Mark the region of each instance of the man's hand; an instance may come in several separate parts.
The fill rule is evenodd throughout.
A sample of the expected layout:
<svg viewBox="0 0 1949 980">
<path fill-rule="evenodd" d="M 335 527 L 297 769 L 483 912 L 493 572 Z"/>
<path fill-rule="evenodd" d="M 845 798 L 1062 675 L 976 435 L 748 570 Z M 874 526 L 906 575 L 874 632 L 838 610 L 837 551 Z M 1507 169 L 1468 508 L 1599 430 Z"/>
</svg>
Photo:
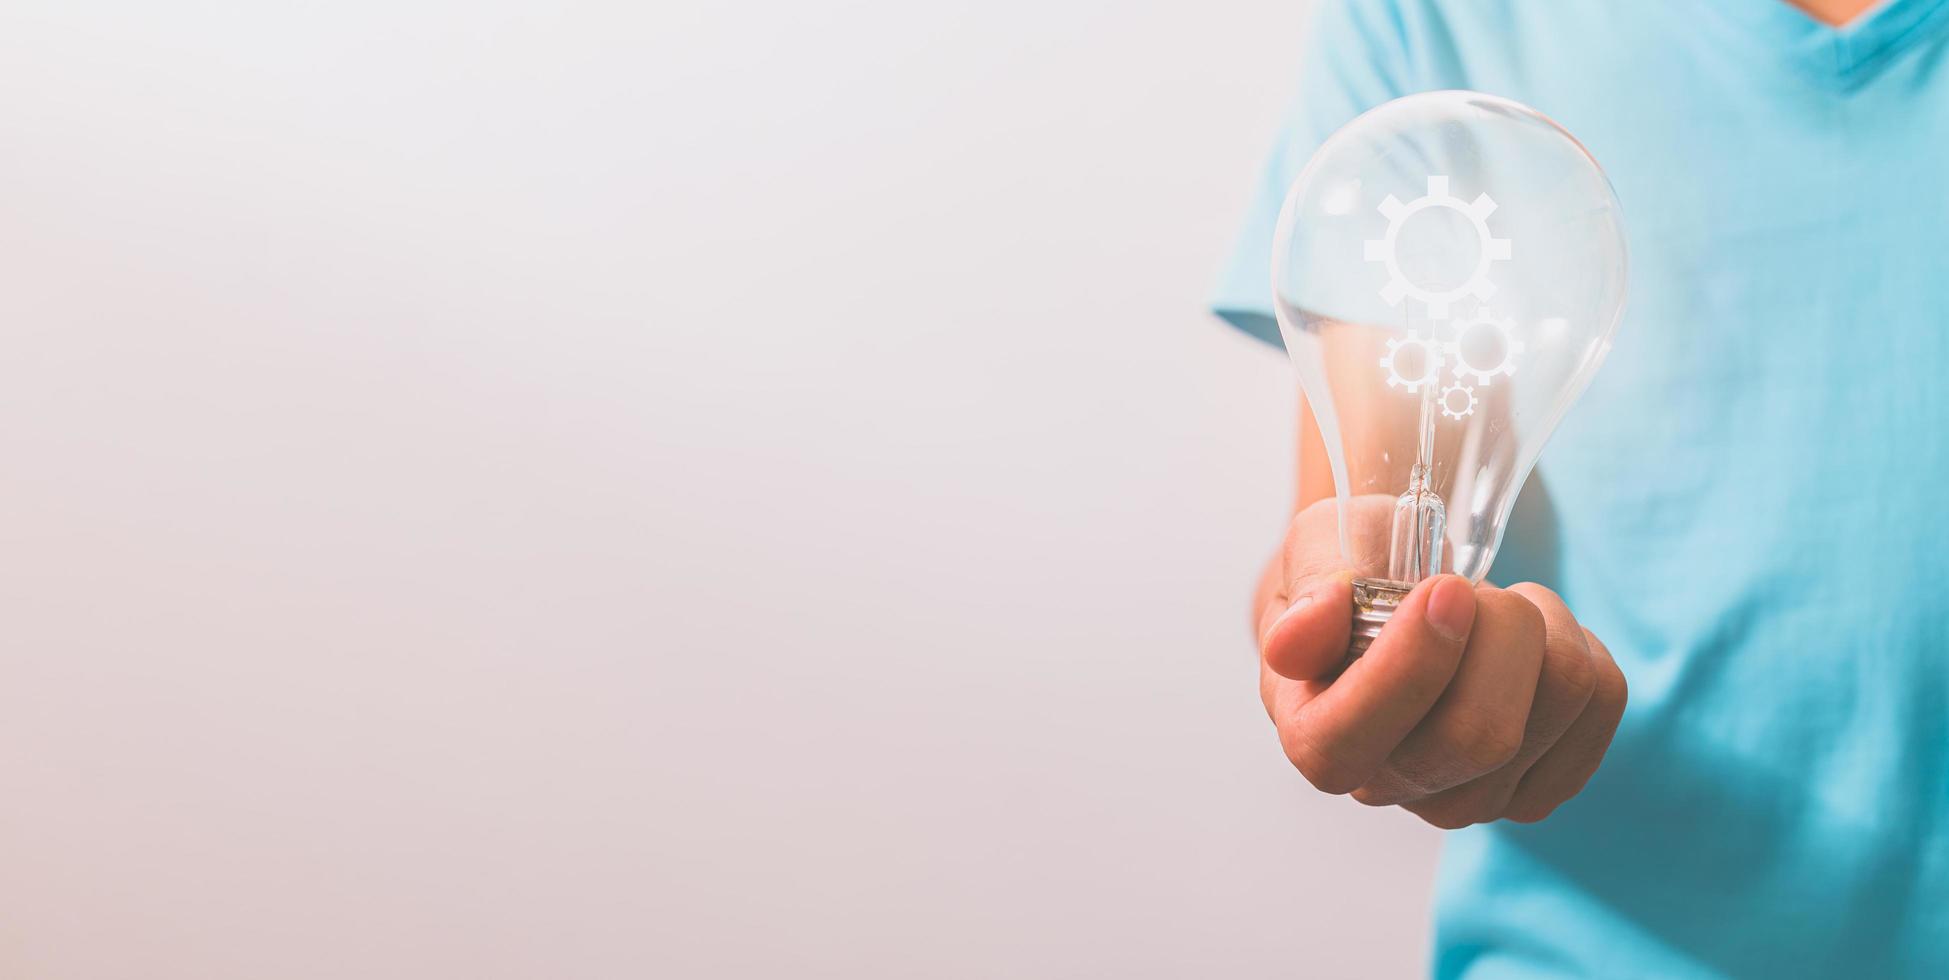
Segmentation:
<svg viewBox="0 0 1949 980">
<path fill-rule="evenodd" d="M 1338 552 L 1333 500 L 1306 507 L 1292 522 L 1280 560 L 1269 570 L 1259 607 L 1262 697 L 1290 760 L 1316 788 L 1373 805 L 1400 805 L 1436 826 L 1451 830 L 1504 817 L 1525 823 L 1541 820 L 1585 786 L 1608 747 L 1626 704 L 1626 682 L 1601 641 L 1580 626 L 1556 594 L 1540 586 L 1474 587 L 1461 577 L 1446 574 L 1418 583 L 1362 658 L 1344 666 L 1351 624 L 1351 573 Z"/>
</svg>

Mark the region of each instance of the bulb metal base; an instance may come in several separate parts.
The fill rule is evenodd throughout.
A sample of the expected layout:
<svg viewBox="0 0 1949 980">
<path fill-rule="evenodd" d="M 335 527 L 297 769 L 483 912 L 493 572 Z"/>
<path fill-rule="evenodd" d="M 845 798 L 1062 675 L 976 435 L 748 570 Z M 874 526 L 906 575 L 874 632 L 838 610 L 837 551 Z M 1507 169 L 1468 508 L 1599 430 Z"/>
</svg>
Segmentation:
<svg viewBox="0 0 1949 980">
<path fill-rule="evenodd" d="M 1414 583 L 1370 578 L 1355 578 L 1353 582 L 1353 609 L 1352 627 L 1347 658 L 1349 662 L 1360 657 L 1375 640 L 1398 606 L 1413 588 Z"/>
</svg>

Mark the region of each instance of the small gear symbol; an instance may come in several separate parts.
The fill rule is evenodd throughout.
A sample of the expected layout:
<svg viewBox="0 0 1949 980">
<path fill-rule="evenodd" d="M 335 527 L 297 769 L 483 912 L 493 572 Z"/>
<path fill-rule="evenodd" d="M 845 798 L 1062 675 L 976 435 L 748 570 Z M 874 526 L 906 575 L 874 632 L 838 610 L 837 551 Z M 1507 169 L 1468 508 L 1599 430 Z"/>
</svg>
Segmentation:
<svg viewBox="0 0 1949 980">
<path fill-rule="evenodd" d="M 1453 419 L 1460 420 L 1473 413 L 1477 403 L 1477 399 L 1472 388 L 1456 383 L 1442 391 L 1439 399 L 1443 415 Z"/>
<path fill-rule="evenodd" d="M 1518 358 L 1524 347 L 1515 332 L 1515 321 L 1511 318 L 1494 316 L 1485 309 L 1480 309 L 1472 316 L 1450 321 L 1452 339 L 1443 344 L 1443 350 L 1451 359 L 1458 382 L 1472 377 L 1478 385 L 1488 386 L 1495 377 L 1513 375 Z M 1482 356 L 1485 345 L 1499 352 L 1499 360 L 1493 363 L 1477 363 L 1470 360 L 1467 351 L 1473 349 L 1478 356 Z M 1482 336 L 1486 331 L 1495 335 L 1494 345 L 1473 344 L 1470 338 Z"/>
<path fill-rule="evenodd" d="M 1378 360 L 1387 373 L 1387 384 L 1391 387 L 1404 387 L 1408 393 L 1414 393 L 1423 385 L 1435 385 L 1443 365 L 1442 345 L 1431 339 L 1410 336 L 1386 339 L 1387 353 Z M 1421 364 L 1411 377 L 1401 373 L 1401 357 L 1408 352 L 1420 352 Z"/>
<path fill-rule="evenodd" d="M 1379 295 L 1390 305 L 1399 305 L 1403 296 L 1412 296 L 1425 304 L 1431 317 L 1446 318 L 1450 303 L 1466 295 L 1484 301 L 1494 294 L 1497 286 L 1487 278 L 1490 262 L 1511 258 L 1511 240 L 1494 238 L 1487 224 L 1487 218 L 1498 206 L 1486 193 L 1479 194 L 1472 202 L 1466 202 L 1450 194 L 1448 176 L 1427 176 L 1426 195 L 1405 204 L 1390 194 L 1379 204 L 1379 210 L 1390 220 L 1384 239 L 1365 241 L 1365 260 L 1384 262 L 1389 279 Z M 1446 208 L 1458 212 L 1472 223 L 1479 239 L 1476 267 L 1467 279 L 1453 289 L 1438 291 L 1424 290 L 1410 282 L 1402 270 L 1397 256 L 1397 243 L 1401 230 L 1412 215 L 1430 208 Z"/>
</svg>

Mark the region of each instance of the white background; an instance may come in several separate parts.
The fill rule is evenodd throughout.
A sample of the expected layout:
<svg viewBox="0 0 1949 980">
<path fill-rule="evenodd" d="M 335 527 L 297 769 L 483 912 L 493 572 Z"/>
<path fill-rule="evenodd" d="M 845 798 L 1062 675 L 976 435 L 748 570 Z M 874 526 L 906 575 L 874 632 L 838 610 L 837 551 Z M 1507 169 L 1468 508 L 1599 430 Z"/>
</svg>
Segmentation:
<svg viewBox="0 0 1949 980">
<path fill-rule="evenodd" d="M 1288 487 L 1293 389 L 1281 356 L 1223 329 L 1201 310 L 1293 82 L 1303 4 L 1058 1 L 915 3 L 60 3 L 11 2 L 0 16 L 0 953 L 0 976 L 25 978 L 1226 977 L 1407 975 L 1421 969 L 1435 835 L 1404 815 L 1314 795 L 1284 761 L 1258 703 L 1245 607 L 1254 570 L 1277 536 Z"/>
</svg>

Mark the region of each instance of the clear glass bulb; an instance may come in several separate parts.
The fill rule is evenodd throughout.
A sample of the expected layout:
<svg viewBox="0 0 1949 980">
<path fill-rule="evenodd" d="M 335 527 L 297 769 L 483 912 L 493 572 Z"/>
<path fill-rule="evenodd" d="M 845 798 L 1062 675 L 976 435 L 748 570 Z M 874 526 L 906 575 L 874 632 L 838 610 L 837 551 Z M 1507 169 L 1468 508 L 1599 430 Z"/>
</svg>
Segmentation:
<svg viewBox="0 0 1949 980">
<path fill-rule="evenodd" d="M 1272 275 L 1278 323 L 1332 466 L 1342 553 L 1357 573 L 1355 653 L 1362 649 L 1413 582 L 1447 571 L 1479 582 L 1489 573 L 1515 502 L 1546 441 L 1608 353 L 1625 299 L 1627 256 L 1616 196 L 1598 163 L 1566 130 L 1530 107 L 1482 93 L 1447 90 L 1404 97 L 1363 114 L 1327 139 L 1293 183 L 1276 227 Z"/>
</svg>

